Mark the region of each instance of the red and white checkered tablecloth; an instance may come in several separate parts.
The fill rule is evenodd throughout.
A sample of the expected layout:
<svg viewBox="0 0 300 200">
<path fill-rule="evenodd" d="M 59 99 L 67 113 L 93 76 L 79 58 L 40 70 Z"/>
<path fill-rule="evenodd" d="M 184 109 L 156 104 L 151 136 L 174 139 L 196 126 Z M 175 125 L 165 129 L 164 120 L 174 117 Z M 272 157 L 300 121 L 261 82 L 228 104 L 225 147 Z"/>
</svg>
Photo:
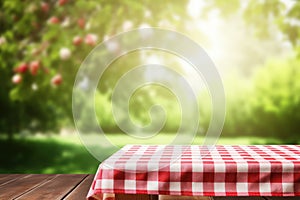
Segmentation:
<svg viewBox="0 0 300 200">
<path fill-rule="evenodd" d="M 199 196 L 300 196 L 300 145 L 227 145 L 223 146 L 219 145 L 214 147 L 191 145 L 193 146 L 147 145 L 127 145 L 100 164 L 99 168 L 88 194 L 88 198 L 100 198 L 105 193 L 140 194 L 153 194 Z"/>
</svg>

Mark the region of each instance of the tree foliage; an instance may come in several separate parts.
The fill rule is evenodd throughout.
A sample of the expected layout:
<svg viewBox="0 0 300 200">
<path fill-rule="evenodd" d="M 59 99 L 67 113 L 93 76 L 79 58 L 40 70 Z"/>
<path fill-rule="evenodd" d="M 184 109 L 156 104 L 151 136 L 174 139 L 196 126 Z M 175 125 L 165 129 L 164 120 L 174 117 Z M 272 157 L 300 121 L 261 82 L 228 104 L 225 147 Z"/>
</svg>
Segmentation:
<svg viewBox="0 0 300 200">
<path fill-rule="evenodd" d="M 0 123 L 0 132 L 13 133 L 25 128 L 40 130 L 52 130 L 67 119 L 71 119 L 71 93 L 75 75 L 82 61 L 94 47 L 98 43 L 107 38 L 122 31 L 126 31 L 141 26 L 159 26 L 159 23 L 167 23 L 171 26 L 178 27 L 185 25 L 184 20 L 188 20 L 188 16 L 185 10 L 186 1 L 166 1 L 162 4 L 155 4 L 150 1 L 132 1 L 128 0 L 106 1 L 102 0 L 98 1 L 52 0 L 46 1 L 30 0 L 5 0 L 0 2 L 0 72 L 1 76 L 0 95 L 1 106 Z M 118 75 L 123 71 L 119 69 L 113 72 Z M 181 17 L 180 21 L 175 17 L 175 13 Z M 109 85 L 109 79 L 105 85 Z M 103 91 L 108 90 L 104 86 Z"/>
</svg>

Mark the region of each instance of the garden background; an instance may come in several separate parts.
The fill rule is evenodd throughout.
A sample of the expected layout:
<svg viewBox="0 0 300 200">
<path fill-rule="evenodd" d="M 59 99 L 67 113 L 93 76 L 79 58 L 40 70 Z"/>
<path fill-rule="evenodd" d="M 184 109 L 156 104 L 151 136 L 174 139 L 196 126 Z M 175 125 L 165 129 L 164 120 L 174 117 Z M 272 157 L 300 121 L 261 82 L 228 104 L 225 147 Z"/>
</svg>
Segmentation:
<svg viewBox="0 0 300 200">
<path fill-rule="evenodd" d="M 0 5 L 0 167 L 0 173 L 94 173 L 100 162 L 91 156 L 81 143 L 74 126 L 72 111 L 72 91 L 77 71 L 85 57 L 100 43 L 119 33 L 137 28 L 156 27 L 177 31 L 191 38 L 203 47 L 215 63 L 223 80 L 226 97 L 226 119 L 218 144 L 300 144 L 300 2 L 291 0 L 224 0 L 196 1 L 177 0 L 157 1 L 145 0 L 141 1 L 125 0 L 106 1 L 60 0 L 39 1 L 35 0 L 1 0 Z M 175 57 L 162 52 L 147 50 L 133 54 L 111 64 L 99 83 L 95 101 L 97 118 L 108 137 L 114 144 L 121 146 L 131 143 L 167 144 L 180 125 L 180 108 L 174 95 L 160 86 L 149 86 L 139 89 L 130 100 L 130 117 L 135 123 L 143 125 L 150 123 L 148 111 L 152 104 L 160 103 L 166 109 L 168 117 L 166 123 L 158 137 L 143 141 L 127 136 L 117 126 L 112 115 L 110 99 L 116 81 L 127 71 L 143 62 L 164 64 L 193 80 L 194 76 L 187 65 Z M 193 143 L 200 145 L 209 124 L 211 115 L 210 95 L 204 86 L 197 94 L 200 107 L 199 111 L 200 118 L 198 134 Z M 94 132 L 96 128 L 87 125 L 92 113 L 83 112 L 80 123 L 86 125 L 85 132 Z M 113 51 L 120 47 L 116 44 L 111 44 L 107 48 Z M 157 76 L 167 77 L 163 73 Z"/>
</svg>

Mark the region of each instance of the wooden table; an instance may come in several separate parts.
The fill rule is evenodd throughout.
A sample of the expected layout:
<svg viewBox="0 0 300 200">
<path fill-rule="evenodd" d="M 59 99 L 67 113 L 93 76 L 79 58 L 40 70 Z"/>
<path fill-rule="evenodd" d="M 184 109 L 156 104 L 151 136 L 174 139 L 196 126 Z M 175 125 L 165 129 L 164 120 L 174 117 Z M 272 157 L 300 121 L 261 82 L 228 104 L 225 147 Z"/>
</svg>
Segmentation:
<svg viewBox="0 0 300 200">
<path fill-rule="evenodd" d="M 27 199 L 32 200 L 50 199 L 51 200 L 59 199 L 72 200 L 84 200 L 86 196 L 95 175 L 81 174 L 53 174 L 49 175 L 45 174 L 0 174 L 0 199 L 5 200 L 12 199 L 23 200 Z M 211 199 L 220 200 L 289 200 L 295 200 L 300 198 L 300 197 L 255 197 L 211 197 Z M 116 199 L 121 200 L 134 200 L 151 199 L 146 195 L 116 195 Z M 160 197 L 169 200 L 177 200 L 178 198 L 183 199 L 180 197 Z M 192 199 L 198 199 L 200 198 L 186 197 L 185 200 Z"/>
<path fill-rule="evenodd" d="M 30 200 L 39 199 L 71 199 L 80 200 L 85 199 L 88 190 L 90 186 L 93 179 L 94 175 L 80 174 L 55 174 L 51 175 L 43 174 L 0 174 L 0 199 L 32 199 Z"/>
</svg>

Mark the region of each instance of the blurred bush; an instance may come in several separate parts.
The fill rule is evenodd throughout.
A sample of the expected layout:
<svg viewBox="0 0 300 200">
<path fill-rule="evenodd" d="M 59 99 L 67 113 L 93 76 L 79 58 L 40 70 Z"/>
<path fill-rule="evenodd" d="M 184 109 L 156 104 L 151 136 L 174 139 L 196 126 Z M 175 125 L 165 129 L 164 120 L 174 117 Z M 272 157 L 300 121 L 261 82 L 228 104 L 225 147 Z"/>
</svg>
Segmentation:
<svg viewBox="0 0 300 200">
<path fill-rule="evenodd" d="M 279 60 L 275 59 L 268 62 L 265 67 L 260 70 L 257 75 L 255 81 L 255 87 L 254 95 L 251 99 L 252 110 L 251 111 L 251 115 L 253 123 L 252 132 L 262 136 L 271 136 L 278 137 L 284 140 L 289 140 L 292 142 L 299 140 L 299 136 L 300 106 L 300 63 L 300 59 Z"/>
<path fill-rule="evenodd" d="M 236 90 L 226 90 L 227 98 L 227 114 L 223 132 L 223 136 L 239 136 L 243 135 L 250 136 L 261 136 L 278 138 L 295 144 L 299 139 L 300 102 L 300 59 L 287 59 L 285 60 L 271 59 L 262 67 L 257 71 L 252 84 L 239 81 L 238 87 L 228 86 Z M 225 85 L 236 84 L 236 79 L 232 78 L 229 82 L 228 80 Z"/>
</svg>

